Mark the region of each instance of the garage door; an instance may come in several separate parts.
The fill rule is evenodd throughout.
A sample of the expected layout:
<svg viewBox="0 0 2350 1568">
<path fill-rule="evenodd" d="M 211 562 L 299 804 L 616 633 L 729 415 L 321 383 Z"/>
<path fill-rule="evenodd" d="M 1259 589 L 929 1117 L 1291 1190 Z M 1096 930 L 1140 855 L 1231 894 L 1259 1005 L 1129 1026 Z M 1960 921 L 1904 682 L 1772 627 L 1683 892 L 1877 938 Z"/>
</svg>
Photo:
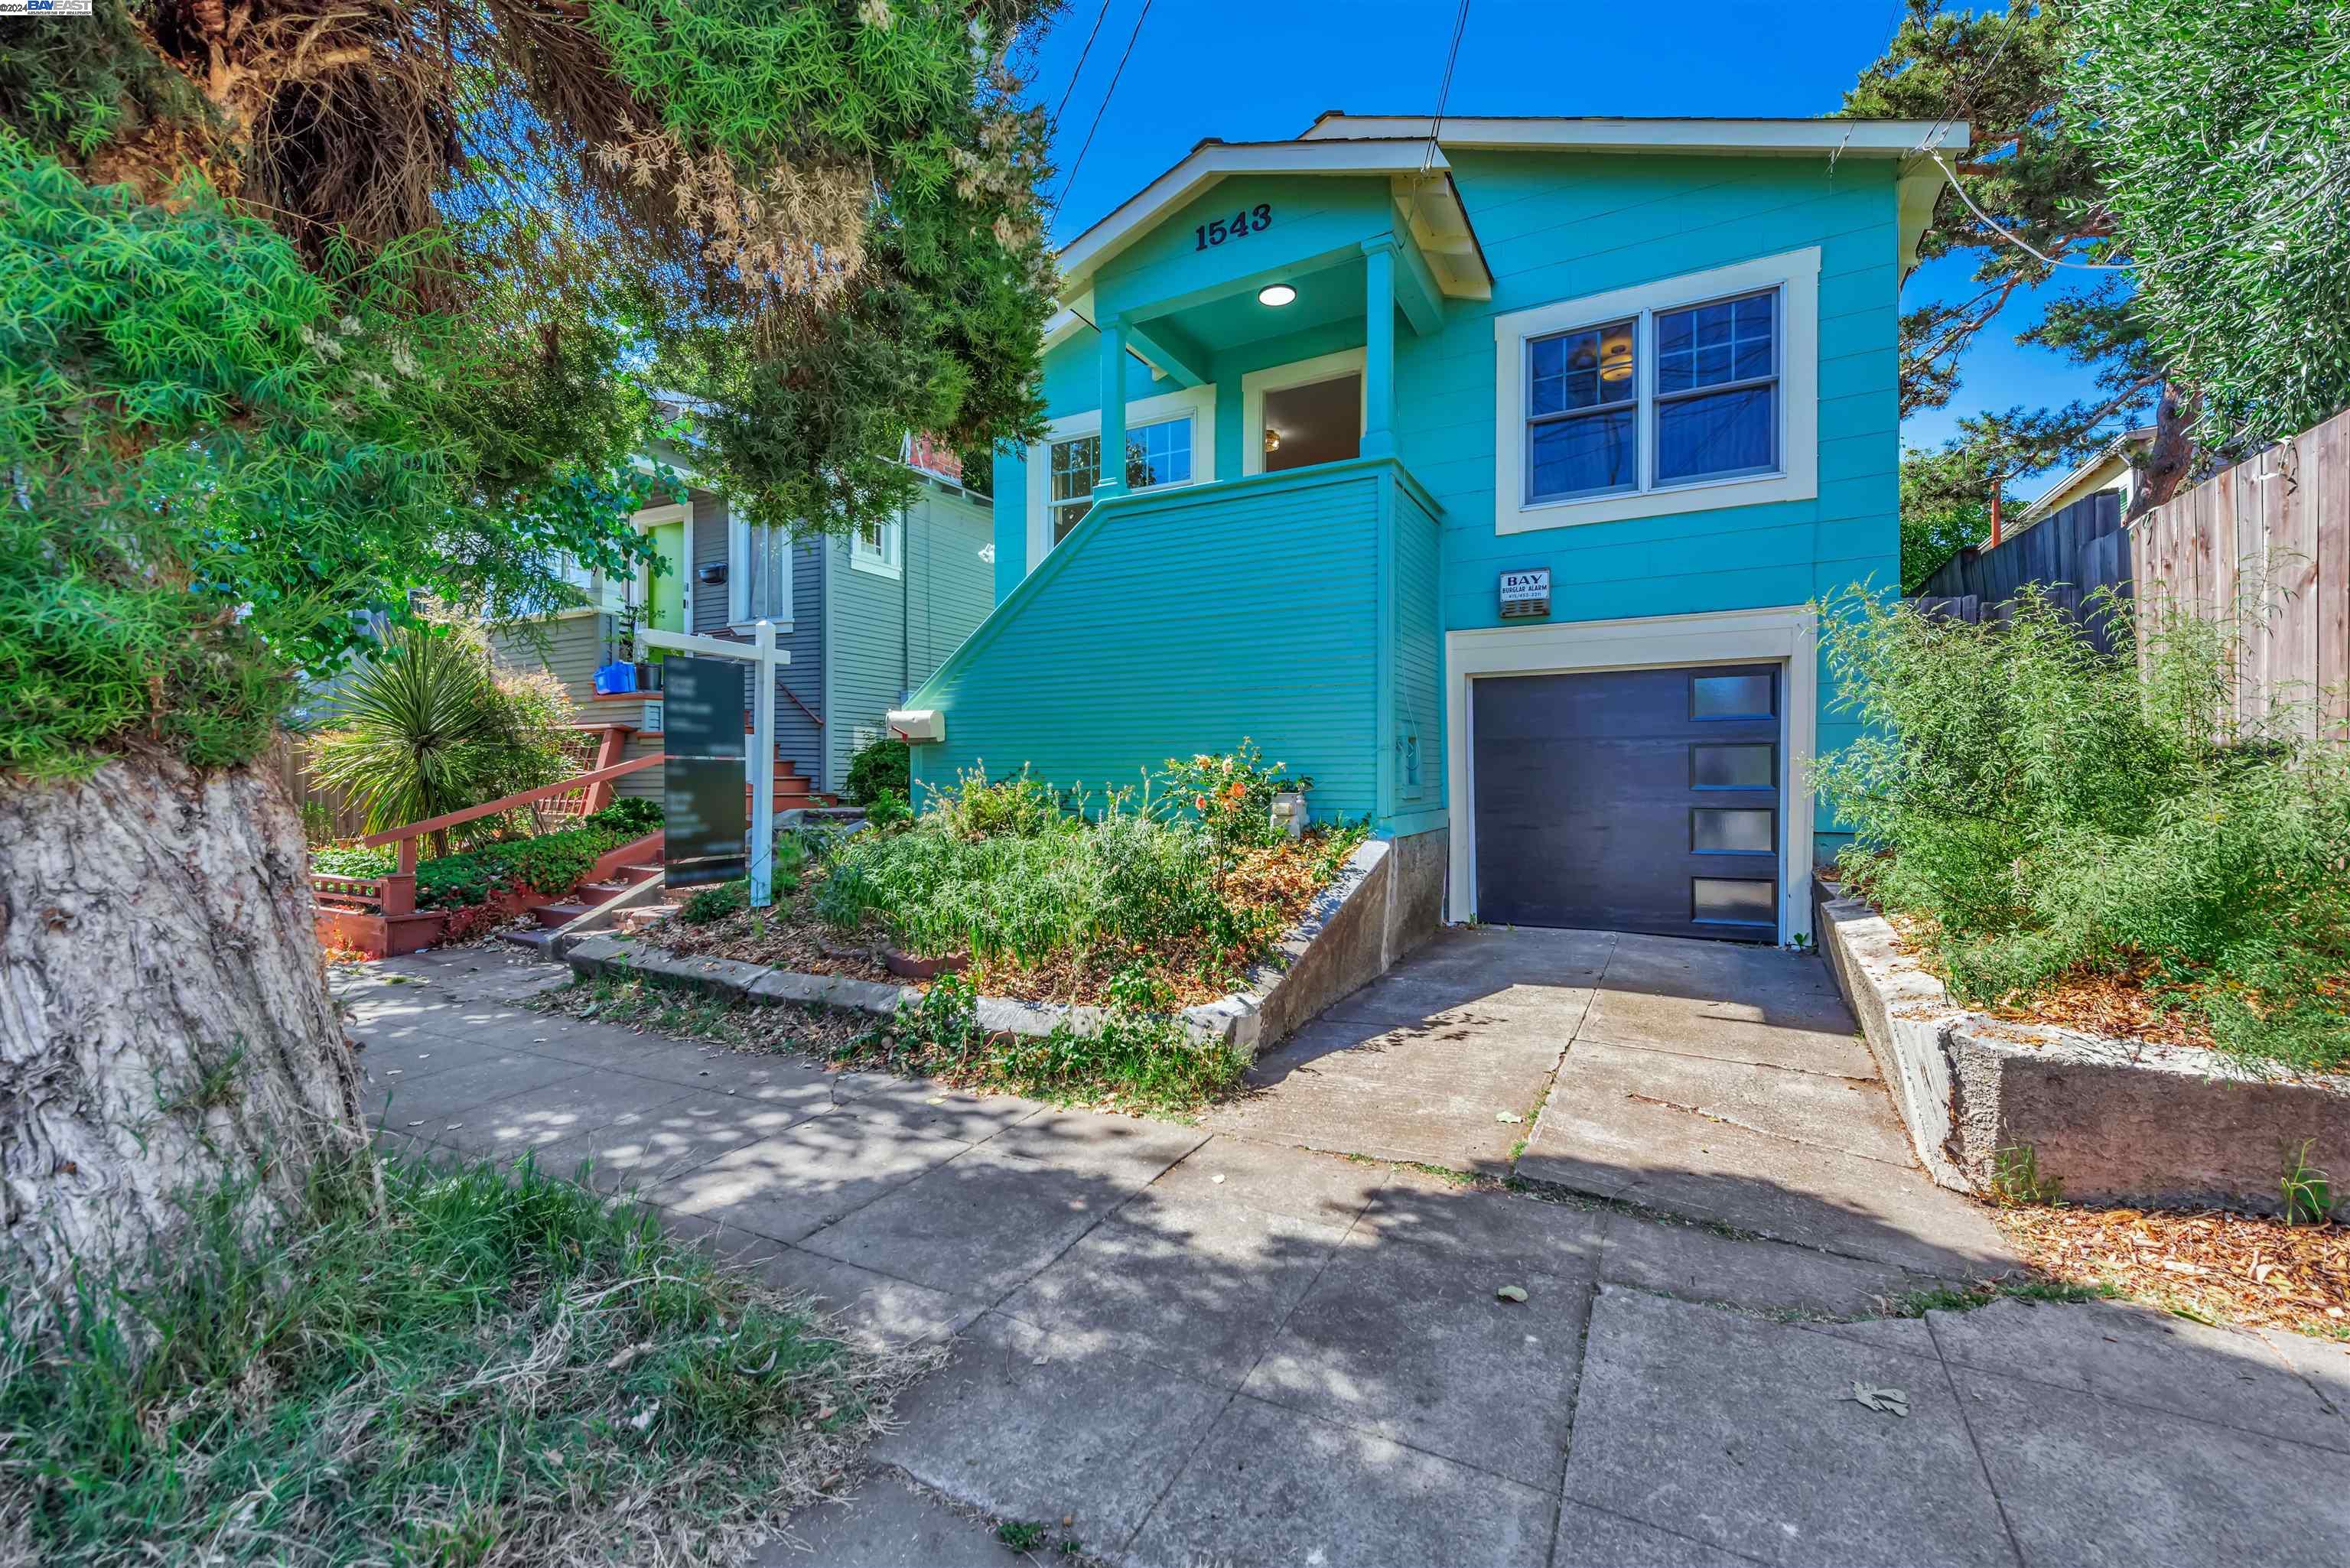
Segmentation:
<svg viewBox="0 0 2350 1568">
<path fill-rule="evenodd" d="M 1771 940 L 1777 940 L 1780 821 L 1785 761 L 1781 735 L 1782 681 L 1775 665 L 1481 678 L 1471 684 L 1477 916 L 1487 922 Z"/>
</svg>

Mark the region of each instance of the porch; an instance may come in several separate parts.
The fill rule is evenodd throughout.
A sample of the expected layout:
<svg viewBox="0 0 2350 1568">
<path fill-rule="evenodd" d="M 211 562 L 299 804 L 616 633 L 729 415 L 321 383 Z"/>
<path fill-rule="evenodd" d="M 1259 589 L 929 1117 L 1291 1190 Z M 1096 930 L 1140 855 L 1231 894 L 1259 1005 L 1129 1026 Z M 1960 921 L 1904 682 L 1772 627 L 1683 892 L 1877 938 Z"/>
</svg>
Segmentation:
<svg viewBox="0 0 2350 1568">
<path fill-rule="evenodd" d="M 1315 782 L 1308 807 L 1316 818 L 1367 818 L 1398 836 L 1442 826 L 1444 801 L 1438 574 L 1440 507 L 1397 451 L 1399 338 L 1440 331 L 1448 299 L 1486 297 L 1492 286 L 1442 160 L 1422 142 L 1286 149 L 1282 173 L 1263 172 L 1262 149 L 1208 145 L 1063 253 L 1066 307 L 1047 328 L 1047 438 L 997 469 L 997 605 L 990 617 L 890 722 L 915 740 L 918 791 L 981 766 L 998 776 L 1024 767 L 1067 791 L 1132 786 L 1171 756 L 1229 749 L 1245 739 Z"/>
</svg>

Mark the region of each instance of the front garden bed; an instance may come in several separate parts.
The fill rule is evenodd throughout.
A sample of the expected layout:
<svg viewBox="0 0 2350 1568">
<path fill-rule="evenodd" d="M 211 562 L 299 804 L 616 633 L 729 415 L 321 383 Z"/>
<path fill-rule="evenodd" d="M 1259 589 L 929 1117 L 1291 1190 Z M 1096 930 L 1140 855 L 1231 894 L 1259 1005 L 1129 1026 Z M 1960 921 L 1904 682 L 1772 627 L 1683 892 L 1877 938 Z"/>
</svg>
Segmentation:
<svg viewBox="0 0 2350 1568">
<path fill-rule="evenodd" d="M 2252 1067 L 2207 1046 L 2124 1037 L 1992 1016 L 1954 1003 L 1947 988 L 1874 908 L 1820 884 L 1814 924 L 1834 972 L 1883 1068 L 1921 1161 L 1940 1185 L 2025 1201 L 2061 1195 L 2083 1202 L 2227 1206 L 2275 1213 L 2284 1209 L 2289 1172 L 2350 1173 L 2350 1076 Z M 2339 1208 L 2329 1186 L 2319 1209 Z"/>
</svg>

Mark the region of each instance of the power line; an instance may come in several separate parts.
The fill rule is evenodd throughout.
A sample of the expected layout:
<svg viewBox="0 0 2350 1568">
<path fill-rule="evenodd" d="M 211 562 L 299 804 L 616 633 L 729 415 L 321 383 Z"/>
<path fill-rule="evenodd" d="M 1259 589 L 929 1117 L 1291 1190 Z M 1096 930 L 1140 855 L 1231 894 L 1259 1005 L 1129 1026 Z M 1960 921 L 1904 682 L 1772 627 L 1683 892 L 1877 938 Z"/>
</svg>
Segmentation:
<svg viewBox="0 0 2350 1568">
<path fill-rule="evenodd" d="M 1422 176 L 1427 175 L 1436 152 L 1442 118 L 1449 97 L 1449 91 L 1470 5 L 1470 0 L 1461 0 L 1451 37 L 1438 101 L 1421 171 Z"/>
<path fill-rule="evenodd" d="M 1055 200 L 1051 217 L 1055 219 L 1074 183 L 1079 170 L 1118 86 L 1151 5 L 1151 0 L 1144 0 L 1136 23 L 1086 137 L 1065 181 L 1060 197 Z"/>
<path fill-rule="evenodd" d="M 1107 15 L 1110 0 L 1101 0 L 1095 21 L 1061 99 L 1053 115 L 1053 122 L 1057 125 L 1081 76 L 1085 65 L 1089 57 L 1091 47 L 1099 32 Z"/>
<path fill-rule="evenodd" d="M 2046 254 L 1991 216 L 1966 190 L 1955 172 L 1936 150 L 1929 154 L 1936 165 L 1945 175 L 1948 182 L 1976 217 L 2001 237 L 2051 268 L 2065 268 L 2080 270 L 2126 272 L 2135 270 L 2130 263 L 2091 263 L 2064 261 Z"/>
</svg>

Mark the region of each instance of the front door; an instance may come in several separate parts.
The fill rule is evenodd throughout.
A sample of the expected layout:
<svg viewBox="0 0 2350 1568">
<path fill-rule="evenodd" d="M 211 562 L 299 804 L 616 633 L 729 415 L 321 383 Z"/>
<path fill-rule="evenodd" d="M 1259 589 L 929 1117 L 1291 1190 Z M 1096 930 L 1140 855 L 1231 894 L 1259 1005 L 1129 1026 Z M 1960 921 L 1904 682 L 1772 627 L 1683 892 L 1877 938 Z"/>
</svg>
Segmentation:
<svg viewBox="0 0 2350 1568">
<path fill-rule="evenodd" d="M 1324 379 L 1267 390 L 1263 395 L 1263 471 L 1269 472 L 1350 459 L 1359 455 L 1363 394 L 1361 372 L 1352 371 Z"/>
<path fill-rule="evenodd" d="M 647 607 L 646 626 L 649 629 L 682 633 L 688 630 L 685 621 L 686 523 L 680 521 L 655 525 L 645 531 L 660 565 L 658 572 L 647 566 L 640 579 L 639 602 Z"/>
<path fill-rule="evenodd" d="M 1477 917 L 1488 922 L 1776 941 L 1778 936 L 1783 759 L 1781 671 L 1773 664 L 1479 678 L 1471 689 Z"/>
</svg>

